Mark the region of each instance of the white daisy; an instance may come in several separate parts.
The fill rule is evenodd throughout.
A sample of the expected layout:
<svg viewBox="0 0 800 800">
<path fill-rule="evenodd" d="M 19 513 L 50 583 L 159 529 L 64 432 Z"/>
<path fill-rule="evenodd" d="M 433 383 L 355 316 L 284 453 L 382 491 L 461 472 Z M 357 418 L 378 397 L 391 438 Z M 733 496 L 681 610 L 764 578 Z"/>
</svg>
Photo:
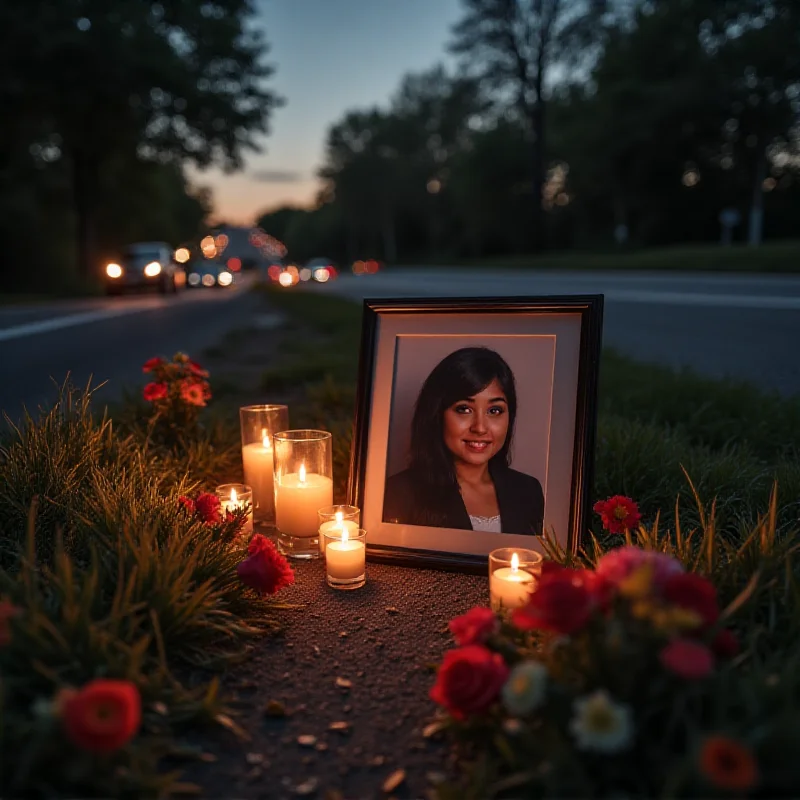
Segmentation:
<svg viewBox="0 0 800 800">
<path fill-rule="evenodd" d="M 626 705 L 615 703 L 606 690 L 600 689 L 587 696 L 577 699 L 574 703 L 574 715 L 570 724 L 570 729 L 575 738 L 579 749 L 608 753 L 613 753 L 625 749 L 630 743 L 633 737 L 633 723 L 631 709 Z"/>
<path fill-rule="evenodd" d="M 502 690 L 502 700 L 507 711 L 516 716 L 523 716 L 534 710 L 542 704 L 545 696 L 547 676 L 547 668 L 539 662 L 531 660 L 516 665 L 512 670 Z"/>
</svg>

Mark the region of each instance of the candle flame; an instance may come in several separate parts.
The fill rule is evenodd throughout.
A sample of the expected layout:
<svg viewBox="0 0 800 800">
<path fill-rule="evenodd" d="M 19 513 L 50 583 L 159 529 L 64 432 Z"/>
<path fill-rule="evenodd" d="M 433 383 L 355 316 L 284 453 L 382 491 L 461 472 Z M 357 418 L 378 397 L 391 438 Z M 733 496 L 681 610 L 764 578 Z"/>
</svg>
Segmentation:
<svg viewBox="0 0 800 800">
<path fill-rule="evenodd" d="M 236 504 L 238 499 L 236 491 L 233 487 L 231 490 L 230 500 L 231 504 Z"/>
<path fill-rule="evenodd" d="M 344 529 L 342 533 L 342 542 L 345 543 L 349 540 L 349 534 L 347 529 Z"/>
<path fill-rule="evenodd" d="M 335 514 L 335 527 L 339 528 L 343 528 L 343 512 L 337 511 Z"/>
<path fill-rule="evenodd" d="M 306 469 L 303 463 L 300 467 L 299 470 L 299 480 L 302 484 L 306 482 Z"/>
<path fill-rule="evenodd" d="M 266 429 L 262 429 L 262 444 L 265 449 L 271 449 L 271 444 L 269 435 L 267 433 Z"/>
<path fill-rule="evenodd" d="M 519 558 L 516 552 L 512 554 L 511 563 L 511 568 L 514 572 L 518 571 L 519 567 Z"/>
</svg>

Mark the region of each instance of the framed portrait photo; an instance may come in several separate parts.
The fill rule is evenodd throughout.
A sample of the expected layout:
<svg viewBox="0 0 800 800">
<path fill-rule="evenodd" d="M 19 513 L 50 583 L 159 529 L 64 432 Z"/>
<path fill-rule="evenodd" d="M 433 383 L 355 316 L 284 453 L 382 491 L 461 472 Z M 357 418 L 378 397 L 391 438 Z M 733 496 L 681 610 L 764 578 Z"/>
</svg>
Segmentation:
<svg viewBox="0 0 800 800">
<path fill-rule="evenodd" d="M 362 508 L 362 526 L 367 532 L 367 558 L 402 565 L 485 572 L 490 551 L 502 547 L 542 550 L 540 536 L 546 529 L 566 549 L 575 551 L 588 522 L 597 410 L 597 387 L 602 331 L 603 295 L 520 298 L 432 298 L 365 300 L 348 502 Z"/>
</svg>

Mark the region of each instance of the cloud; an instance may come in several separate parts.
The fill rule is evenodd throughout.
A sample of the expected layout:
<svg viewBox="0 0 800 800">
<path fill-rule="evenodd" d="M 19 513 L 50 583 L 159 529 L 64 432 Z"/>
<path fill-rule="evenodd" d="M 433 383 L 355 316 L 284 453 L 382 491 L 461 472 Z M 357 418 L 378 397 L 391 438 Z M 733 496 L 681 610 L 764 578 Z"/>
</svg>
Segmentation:
<svg viewBox="0 0 800 800">
<path fill-rule="evenodd" d="M 302 180 L 302 176 L 299 172 L 280 170 L 258 170 L 251 173 L 251 178 L 255 181 L 269 183 L 292 183 Z"/>
</svg>

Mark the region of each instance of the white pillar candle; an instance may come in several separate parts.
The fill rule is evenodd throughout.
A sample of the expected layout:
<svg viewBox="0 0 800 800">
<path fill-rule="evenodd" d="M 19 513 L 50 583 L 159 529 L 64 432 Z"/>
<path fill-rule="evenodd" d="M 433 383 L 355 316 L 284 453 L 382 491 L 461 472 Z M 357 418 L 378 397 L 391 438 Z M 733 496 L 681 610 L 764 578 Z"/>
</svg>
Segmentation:
<svg viewBox="0 0 800 800">
<path fill-rule="evenodd" d="M 231 488 L 230 498 L 222 503 L 224 512 L 236 513 L 243 507 L 244 503 L 238 496 L 235 489 Z M 243 533 L 253 533 L 253 511 L 251 502 L 251 506 L 245 519 L 245 523 L 242 529 Z"/>
<path fill-rule="evenodd" d="M 256 442 L 242 446 L 244 482 L 252 488 L 252 501 L 256 518 L 271 518 L 274 510 L 274 465 L 273 450 L 269 436 L 263 431 L 261 443 Z"/>
<path fill-rule="evenodd" d="M 525 605 L 536 585 L 535 577 L 528 572 L 519 569 L 519 558 L 515 552 L 511 560 L 511 568 L 502 568 L 491 573 L 490 578 L 490 598 L 492 610 L 509 609 L 515 608 Z"/>
<path fill-rule="evenodd" d="M 331 478 L 315 473 L 306 473 L 305 468 L 302 464 L 298 472 L 278 476 L 275 488 L 276 518 L 276 525 L 280 532 L 297 537 L 313 537 L 318 535 L 319 525 L 318 512 L 320 508 L 332 505 L 333 495 L 333 483 Z"/>
<path fill-rule="evenodd" d="M 326 546 L 325 553 L 327 573 L 330 578 L 341 581 L 354 580 L 365 574 L 365 546 L 363 542 L 349 539 L 348 531 L 344 530 L 340 541 L 329 541 Z"/>
</svg>

